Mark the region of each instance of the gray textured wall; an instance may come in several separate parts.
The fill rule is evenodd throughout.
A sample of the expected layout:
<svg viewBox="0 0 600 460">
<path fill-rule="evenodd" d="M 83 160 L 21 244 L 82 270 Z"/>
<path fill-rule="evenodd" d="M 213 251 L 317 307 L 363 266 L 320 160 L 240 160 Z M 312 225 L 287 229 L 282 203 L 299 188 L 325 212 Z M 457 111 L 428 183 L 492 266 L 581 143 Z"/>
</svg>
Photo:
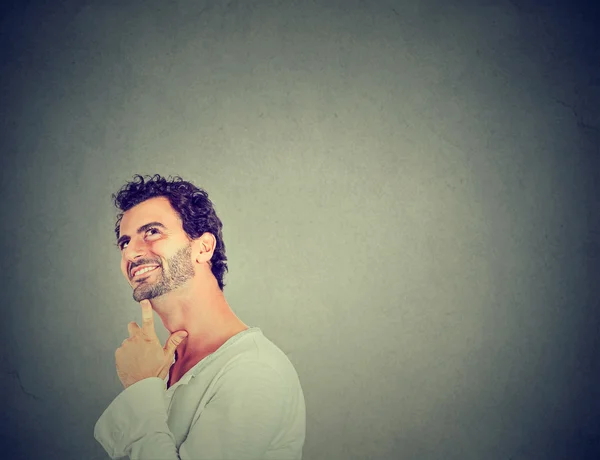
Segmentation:
<svg viewBox="0 0 600 460">
<path fill-rule="evenodd" d="M 223 222 L 230 269 L 224 294 L 243 321 L 259 327 L 290 356 L 301 377 L 308 407 L 305 460 L 423 459 L 581 459 L 600 454 L 597 377 L 598 290 L 593 286 L 598 252 L 600 77 L 594 11 L 575 4 L 505 1 L 237 1 L 155 2 L 26 2 L 2 7 L 1 165 L 2 329 L 3 459 L 107 459 L 92 435 L 97 418 L 122 388 L 114 371 L 114 351 L 126 336 L 126 322 L 140 319 L 140 312 L 121 273 L 114 243 L 111 194 L 135 174 L 179 174 L 207 189 Z"/>
</svg>

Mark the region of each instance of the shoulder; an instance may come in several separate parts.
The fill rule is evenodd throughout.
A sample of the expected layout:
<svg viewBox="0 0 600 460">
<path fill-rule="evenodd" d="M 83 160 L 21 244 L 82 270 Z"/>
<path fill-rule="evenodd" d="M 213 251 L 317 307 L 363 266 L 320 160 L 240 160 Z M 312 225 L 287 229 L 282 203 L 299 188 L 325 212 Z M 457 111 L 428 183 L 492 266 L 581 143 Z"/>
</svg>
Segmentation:
<svg viewBox="0 0 600 460">
<path fill-rule="evenodd" d="M 237 343 L 236 352 L 230 355 L 221 368 L 216 378 L 223 379 L 240 379 L 257 381 L 264 385 L 268 382 L 272 385 L 281 385 L 287 387 L 295 387 L 299 385 L 298 375 L 292 363 L 283 351 L 276 345 L 262 334 L 261 330 L 249 334 Z"/>
</svg>

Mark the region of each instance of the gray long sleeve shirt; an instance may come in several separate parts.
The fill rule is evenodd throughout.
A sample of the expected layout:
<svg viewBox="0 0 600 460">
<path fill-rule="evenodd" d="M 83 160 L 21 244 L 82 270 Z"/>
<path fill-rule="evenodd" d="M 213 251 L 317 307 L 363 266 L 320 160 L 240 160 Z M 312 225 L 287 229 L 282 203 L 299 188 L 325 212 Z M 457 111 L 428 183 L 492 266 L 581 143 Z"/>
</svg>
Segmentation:
<svg viewBox="0 0 600 460">
<path fill-rule="evenodd" d="M 305 439 L 306 417 L 304 396 L 295 368 L 284 353 L 264 335 L 259 328 L 253 327 L 239 333 L 228 340 L 218 349 L 195 365 L 175 384 L 167 389 L 168 376 L 163 380 L 157 377 L 143 379 L 125 389 L 115 398 L 96 423 L 94 436 L 112 459 L 128 457 L 139 460 L 300 460 Z"/>
</svg>

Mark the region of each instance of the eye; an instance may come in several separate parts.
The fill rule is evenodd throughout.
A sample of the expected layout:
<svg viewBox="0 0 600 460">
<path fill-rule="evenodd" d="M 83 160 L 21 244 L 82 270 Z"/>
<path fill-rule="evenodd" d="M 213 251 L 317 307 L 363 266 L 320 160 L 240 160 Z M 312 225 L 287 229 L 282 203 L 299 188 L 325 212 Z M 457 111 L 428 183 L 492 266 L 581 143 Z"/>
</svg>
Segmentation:
<svg viewBox="0 0 600 460">
<path fill-rule="evenodd" d="M 119 248 L 121 251 L 125 248 L 128 243 L 128 241 L 123 241 L 125 242 L 120 243 Z"/>
<path fill-rule="evenodd" d="M 161 233 L 157 229 L 153 227 L 153 228 L 148 229 L 146 233 L 148 235 L 157 234 Z"/>
</svg>

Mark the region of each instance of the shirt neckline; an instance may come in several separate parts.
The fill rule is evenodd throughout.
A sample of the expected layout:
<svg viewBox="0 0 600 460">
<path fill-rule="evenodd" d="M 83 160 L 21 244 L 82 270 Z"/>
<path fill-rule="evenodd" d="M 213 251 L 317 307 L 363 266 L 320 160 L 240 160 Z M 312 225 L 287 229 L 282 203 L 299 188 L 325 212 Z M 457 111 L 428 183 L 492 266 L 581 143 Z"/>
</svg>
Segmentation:
<svg viewBox="0 0 600 460">
<path fill-rule="evenodd" d="M 216 350 L 202 359 L 191 368 L 173 385 L 165 390 L 170 392 L 179 386 L 187 383 L 200 372 L 200 370 L 207 365 L 232 345 L 244 337 L 253 333 L 262 332 L 259 327 L 250 327 L 234 335 L 227 340 Z M 164 381 L 165 387 L 168 385 L 169 375 L 168 373 Z M 172 362 L 175 363 L 175 357 Z"/>
</svg>

